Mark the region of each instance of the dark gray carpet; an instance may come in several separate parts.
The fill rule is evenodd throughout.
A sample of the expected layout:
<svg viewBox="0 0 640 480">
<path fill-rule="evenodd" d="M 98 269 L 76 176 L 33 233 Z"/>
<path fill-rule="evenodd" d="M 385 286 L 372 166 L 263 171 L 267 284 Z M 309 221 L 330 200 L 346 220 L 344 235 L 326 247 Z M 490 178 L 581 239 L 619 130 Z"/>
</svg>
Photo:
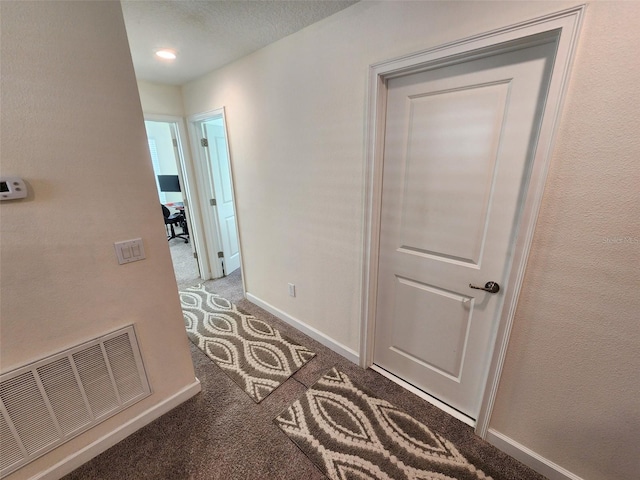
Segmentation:
<svg viewBox="0 0 640 480">
<path fill-rule="evenodd" d="M 318 480 L 326 478 L 298 447 L 272 422 L 334 365 L 357 384 L 406 412 L 434 432 L 450 440 L 465 458 L 495 480 L 543 480 L 543 477 L 475 436 L 472 429 L 371 370 L 362 369 L 249 302 L 243 299 L 240 272 L 236 271 L 224 279 L 207 282 L 211 290 L 233 302 L 242 310 L 268 322 L 294 341 L 303 344 L 318 354 L 258 405 L 254 402 L 196 347 L 190 345 L 196 373 L 203 385 L 201 393 L 145 427 L 65 477 L 66 480 L 128 479 L 253 480 Z"/>
</svg>

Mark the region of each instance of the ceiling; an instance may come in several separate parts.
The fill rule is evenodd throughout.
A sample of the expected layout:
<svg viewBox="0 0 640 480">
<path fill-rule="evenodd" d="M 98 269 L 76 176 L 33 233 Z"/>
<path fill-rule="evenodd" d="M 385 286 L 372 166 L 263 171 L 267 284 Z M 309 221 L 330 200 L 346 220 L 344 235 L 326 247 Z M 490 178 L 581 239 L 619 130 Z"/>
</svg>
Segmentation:
<svg viewBox="0 0 640 480">
<path fill-rule="evenodd" d="M 206 73 L 221 67 L 354 4 L 358 0 L 181 0 L 167 1 L 145 0 L 122 0 L 121 2 L 135 71 L 138 79 L 163 84 L 182 85 Z M 174 49 L 178 56 L 174 61 L 162 60 L 154 55 L 155 51 L 162 48 Z"/>
</svg>

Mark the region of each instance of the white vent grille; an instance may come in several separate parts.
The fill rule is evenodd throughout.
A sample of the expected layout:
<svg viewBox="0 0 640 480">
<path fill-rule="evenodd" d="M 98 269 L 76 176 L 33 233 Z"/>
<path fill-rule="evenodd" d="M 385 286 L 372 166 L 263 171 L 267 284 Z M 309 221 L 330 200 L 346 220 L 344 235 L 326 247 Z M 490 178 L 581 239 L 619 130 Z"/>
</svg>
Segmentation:
<svg viewBox="0 0 640 480">
<path fill-rule="evenodd" d="M 133 326 L 120 330 L 5 374 L 0 377 L 0 477 L 4 477 L 29 462 L 145 397 L 151 393 L 143 366 Z"/>
</svg>

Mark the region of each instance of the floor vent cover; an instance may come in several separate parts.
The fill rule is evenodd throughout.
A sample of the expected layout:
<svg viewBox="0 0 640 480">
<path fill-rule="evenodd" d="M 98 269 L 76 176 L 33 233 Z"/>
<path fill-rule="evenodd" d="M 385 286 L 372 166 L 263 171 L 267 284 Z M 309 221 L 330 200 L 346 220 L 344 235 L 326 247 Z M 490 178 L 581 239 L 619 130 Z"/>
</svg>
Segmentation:
<svg viewBox="0 0 640 480">
<path fill-rule="evenodd" d="M 144 369 L 133 325 L 7 373 L 0 376 L 0 479 L 29 462 L 149 395 L 150 389 Z"/>
</svg>

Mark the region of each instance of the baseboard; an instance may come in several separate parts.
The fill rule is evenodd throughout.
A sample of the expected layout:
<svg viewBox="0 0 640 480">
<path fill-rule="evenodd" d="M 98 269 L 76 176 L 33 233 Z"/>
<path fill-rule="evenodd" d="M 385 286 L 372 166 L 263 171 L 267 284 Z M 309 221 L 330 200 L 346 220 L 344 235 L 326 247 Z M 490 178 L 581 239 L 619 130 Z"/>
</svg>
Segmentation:
<svg viewBox="0 0 640 480">
<path fill-rule="evenodd" d="M 517 442 L 514 440 L 490 428 L 487 433 L 486 440 L 499 449 L 551 480 L 584 480 L 576 475 Z"/>
<path fill-rule="evenodd" d="M 262 308 L 310 337 L 356 364 L 359 364 L 359 356 L 357 352 L 343 345 L 311 326 L 273 306 L 248 292 L 246 294 L 246 299 Z"/>
<path fill-rule="evenodd" d="M 75 452 L 46 470 L 31 477 L 30 480 L 57 480 L 71 472 L 93 458 L 124 439 L 139 429 L 181 404 L 201 391 L 200 381 L 196 378 L 194 382 L 170 397 L 152 407 L 119 427 L 115 430 L 98 439 L 89 445 Z"/>
</svg>

